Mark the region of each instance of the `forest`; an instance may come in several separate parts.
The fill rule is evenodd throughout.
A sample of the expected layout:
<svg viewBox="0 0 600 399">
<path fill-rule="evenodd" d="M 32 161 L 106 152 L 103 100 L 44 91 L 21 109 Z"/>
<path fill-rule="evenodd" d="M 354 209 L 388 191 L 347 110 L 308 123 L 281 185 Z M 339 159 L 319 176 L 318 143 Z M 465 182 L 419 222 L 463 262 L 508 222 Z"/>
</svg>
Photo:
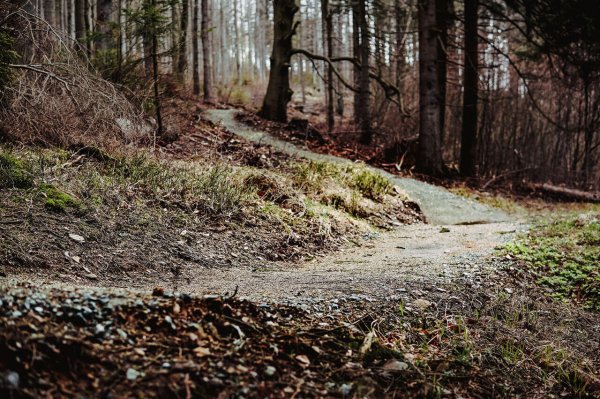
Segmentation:
<svg viewBox="0 0 600 399">
<path fill-rule="evenodd" d="M 600 39 L 600 2 L 589 0 L 0 0 L 0 396 L 10 398 L 65 397 L 253 397 L 428 398 L 597 397 L 600 393 Z"/>
</svg>

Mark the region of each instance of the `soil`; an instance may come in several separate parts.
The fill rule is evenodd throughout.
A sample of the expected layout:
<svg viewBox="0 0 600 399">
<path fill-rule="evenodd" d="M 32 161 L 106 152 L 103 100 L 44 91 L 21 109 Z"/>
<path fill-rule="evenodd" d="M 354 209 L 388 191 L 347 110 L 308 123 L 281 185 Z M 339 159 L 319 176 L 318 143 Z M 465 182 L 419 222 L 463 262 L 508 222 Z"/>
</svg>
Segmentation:
<svg viewBox="0 0 600 399">
<path fill-rule="evenodd" d="M 553 302 L 531 283 L 510 260 L 497 258 L 494 249 L 528 227 L 502 212 L 465 199 L 433 185 L 388 175 L 419 204 L 430 224 L 397 225 L 395 229 L 353 237 L 328 255 L 305 249 L 302 260 L 275 261 L 266 255 L 298 253 L 284 237 L 273 242 L 276 233 L 249 214 L 245 219 L 214 224 L 162 225 L 159 217 L 144 227 L 139 221 L 121 217 L 118 235 L 103 230 L 102 215 L 66 218 L 58 214 L 47 227 L 34 222 L 42 211 L 34 208 L 25 213 L 4 197 L 0 209 L 0 249 L 7 240 L 17 240 L 23 250 L 9 257 L 15 264 L 4 265 L 0 285 L 0 392 L 7 397 L 75 396 L 128 397 L 139 395 L 154 397 L 511 397 L 593 397 L 600 394 L 600 320 L 598 315 Z M 176 135 L 163 151 L 185 158 L 194 157 L 210 136 L 235 163 L 273 162 L 292 156 L 337 162 L 349 161 L 312 152 L 238 123 L 233 110 L 211 110 L 204 115 L 214 123 L 222 123 L 228 132 L 209 124 L 216 133 L 204 134 L 201 127 L 194 133 Z M 82 234 L 87 240 L 79 244 L 68 233 Z M 19 232 L 27 232 L 28 242 L 19 242 Z M 86 271 L 88 260 L 94 259 L 94 270 Z M 261 245 L 280 241 L 282 248 Z"/>
</svg>

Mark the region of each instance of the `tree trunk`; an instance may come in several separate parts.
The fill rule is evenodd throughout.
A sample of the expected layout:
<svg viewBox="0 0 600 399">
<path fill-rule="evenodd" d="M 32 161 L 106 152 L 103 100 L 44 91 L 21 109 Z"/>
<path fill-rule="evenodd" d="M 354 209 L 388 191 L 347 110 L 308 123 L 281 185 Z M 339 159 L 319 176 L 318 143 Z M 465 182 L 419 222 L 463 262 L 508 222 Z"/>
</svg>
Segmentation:
<svg viewBox="0 0 600 399">
<path fill-rule="evenodd" d="M 354 58 L 358 60 L 360 57 L 360 29 L 359 24 L 358 5 L 353 3 L 352 8 L 352 53 Z M 354 109 L 354 113 L 353 115 L 355 124 L 358 126 L 360 122 L 359 116 L 361 112 L 359 106 L 360 102 L 359 97 L 359 92 L 355 90 L 353 103 Z M 353 78 L 355 87 L 359 87 L 360 83 L 360 68 L 355 63 L 353 66 Z"/>
<path fill-rule="evenodd" d="M 321 0 L 321 6 L 323 25 L 324 48 L 326 49 L 327 57 L 331 59 L 333 53 L 332 32 L 333 28 L 332 23 L 332 13 L 329 4 L 329 0 Z M 333 71 L 331 65 L 327 65 L 327 83 L 326 102 L 327 124 L 328 134 L 333 131 L 335 122 L 334 115 L 334 92 Z"/>
<path fill-rule="evenodd" d="M 258 115 L 269 120 L 281 122 L 287 122 L 287 105 L 291 98 L 293 92 L 290 88 L 289 81 L 289 73 L 292 44 L 292 38 L 295 33 L 294 16 L 298 10 L 294 0 L 274 0 L 274 27 L 273 48 L 270 60 L 270 67 L 271 65 L 267 90 L 262 107 Z"/>
<path fill-rule="evenodd" d="M 151 37 L 151 41 L 152 45 L 151 49 L 152 69 L 154 96 L 154 101 L 157 125 L 157 135 L 161 135 L 164 131 L 163 126 L 161 110 L 161 105 L 159 91 L 159 80 L 158 47 L 158 39 L 157 34 L 154 28 Z M 152 4 L 155 5 L 157 0 L 152 0 Z"/>
<path fill-rule="evenodd" d="M 85 46 L 84 40 L 85 40 L 86 33 L 85 20 L 86 0 L 75 0 L 75 30 L 76 38 L 80 45 Z"/>
<path fill-rule="evenodd" d="M 188 58 L 187 36 L 189 13 L 189 0 L 182 0 L 182 7 L 180 25 L 179 52 L 178 62 L 177 67 L 177 74 L 180 81 L 185 81 L 185 73 L 187 69 Z"/>
<path fill-rule="evenodd" d="M 212 93 L 212 63 L 211 59 L 212 49 L 209 32 L 210 27 L 209 0 L 201 0 L 202 12 L 202 20 L 201 33 L 203 57 L 203 94 L 205 102 L 212 102 L 213 98 Z"/>
<path fill-rule="evenodd" d="M 438 80 L 440 100 L 440 142 L 443 143 L 445 130 L 446 100 L 447 65 L 448 24 L 449 14 L 449 0 L 436 0 L 436 17 L 438 34 L 437 47 L 437 54 Z"/>
<path fill-rule="evenodd" d="M 200 91 L 199 70 L 199 53 L 198 55 L 199 47 L 198 37 L 199 13 L 199 2 L 202 0 L 193 0 L 193 8 L 192 31 L 192 61 L 193 65 L 192 69 L 193 79 L 193 95 L 199 95 Z"/>
<path fill-rule="evenodd" d="M 53 26 L 57 25 L 56 24 L 56 5 L 55 0 L 44 0 L 44 13 L 43 13 L 45 21 L 49 24 Z"/>
<path fill-rule="evenodd" d="M 239 31 L 238 21 L 239 17 L 239 0 L 233 0 L 234 22 L 233 20 L 234 30 L 234 44 L 235 54 L 236 82 L 237 86 L 242 84 L 241 45 L 241 41 Z"/>
<path fill-rule="evenodd" d="M 370 49 L 370 45 L 369 34 L 366 11 L 366 0 L 359 0 L 357 4 L 358 10 L 357 14 L 358 18 L 360 33 L 360 44 L 359 48 L 361 69 L 360 70 L 358 104 L 357 108 L 359 113 L 359 126 L 361 133 L 360 139 L 361 143 L 369 145 L 372 141 L 372 135 L 370 111 L 369 107 L 370 97 L 369 59 Z"/>
<path fill-rule="evenodd" d="M 111 48 L 111 31 L 110 27 L 112 8 L 112 0 L 99 0 L 96 4 L 97 8 L 97 26 L 96 28 L 99 34 L 97 49 L 102 50 L 107 50 Z"/>
<path fill-rule="evenodd" d="M 419 146 L 417 161 L 417 167 L 421 172 L 435 176 L 442 175 L 441 136 L 440 116 L 441 108 L 439 87 L 439 75 L 437 62 L 438 38 L 436 15 L 436 0 L 419 0 L 418 10 L 419 28 Z"/>
<path fill-rule="evenodd" d="M 477 35 L 478 15 L 478 0 L 465 0 L 465 16 L 464 29 L 465 33 L 464 42 L 464 84 L 462 126 L 461 148 L 460 161 L 460 171 L 463 176 L 474 176 L 476 172 L 477 122 L 478 77 L 478 39 Z"/>
</svg>

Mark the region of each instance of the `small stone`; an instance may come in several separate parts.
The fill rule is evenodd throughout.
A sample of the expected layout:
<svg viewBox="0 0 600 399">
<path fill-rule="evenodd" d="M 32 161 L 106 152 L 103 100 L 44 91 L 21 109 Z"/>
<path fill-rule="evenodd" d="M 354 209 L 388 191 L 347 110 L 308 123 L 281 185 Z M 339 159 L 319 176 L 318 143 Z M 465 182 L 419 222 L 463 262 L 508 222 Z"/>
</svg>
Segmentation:
<svg viewBox="0 0 600 399">
<path fill-rule="evenodd" d="M 171 364 L 167 362 L 164 362 L 161 367 L 166 369 L 171 368 Z"/>
<path fill-rule="evenodd" d="M 411 304 L 417 309 L 424 310 L 431 306 L 432 304 L 431 302 L 423 299 L 417 299 Z"/>
<path fill-rule="evenodd" d="M 344 396 L 348 396 L 351 392 L 352 388 L 352 384 L 342 384 L 339 389 L 340 393 Z"/>
<path fill-rule="evenodd" d="M 77 242 L 80 243 L 84 243 L 85 241 L 84 237 L 80 235 L 71 233 L 70 232 L 69 236 L 72 240 Z"/>
<path fill-rule="evenodd" d="M 104 326 L 105 325 L 99 324 L 98 323 L 95 327 L 95 333 L 96 335 L 100 335 L 104 334 L 106 330 Z"/>
<path fill-rule="evenodd" d="M 127 339 L 128 336 L 126 332 L 119 328 L 116 330 L 119 336 L 123 339 Z"/>
<path fill-rule="evenodd" d="M 265 374 L 268 376 L 273 376 L 275 374 L 276 370 L 276 368 L 272 366 L 267 366 L 265 370 Z"/>
<path fill-rule="evenodd" d="M 17 389 L 19 386 L 20 381 L 20 377 L 18 373 L 13 371 L 8 371 L 4 376 L 5 384 L 7 388 L 12 389 Z"/>
<path fill-rule="evenodd" d="M 513 293 L 513 289 L 508 287 L 506 289 L 505 287 L 505 291 L 509 294 L 512 294 Z"/>
<path fill-rule="evenodd" d="M 158 286 L 153 289 L 152 294 L 154 296 L 163 296 L 165 291 L 163 287 L 159 286 Z"/>
<path fill-rule="evenodd" d="M 132 368 L 129 368 L 126 373 L 126 378 L 131 381 L 135 380 L 140 376 L 140 372 Z"/>
<path fill-rule="evenodd" d="M 393 360 L 390 360 L 384 364 L 383 369 L 386 372 L 397 372 L 407 370 L 409 366 L 407 363 L 395 359 L 391 359 Z"/>
<path fill-rule="evenodd" d="M 16 310 L 12 312 L 11 315 L 12 318 L 17 318 L 22 316 L 23 315 L 21 311 Z"/>
</svg>

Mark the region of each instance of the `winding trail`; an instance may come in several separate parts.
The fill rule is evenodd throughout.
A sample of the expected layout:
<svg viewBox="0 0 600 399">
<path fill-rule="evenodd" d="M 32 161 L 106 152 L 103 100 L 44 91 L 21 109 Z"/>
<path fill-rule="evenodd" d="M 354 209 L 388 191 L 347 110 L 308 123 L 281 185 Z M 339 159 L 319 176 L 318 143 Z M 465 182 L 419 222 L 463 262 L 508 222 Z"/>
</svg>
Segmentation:
<svg viewBox="0 0 600 399">
<path fill-rule="evenodd" d="M 370 167 L 388 178 L 407 193 L 409 197 L 420 205 L 422 211 L 430 224 L 443 225 L 474 224 L 508 222 L 512 219 L 500 210 L 494 209 L 479 203 L 454 194 L 444 188 L 409 178 L 399 177 L 381 169 Z M 334 156 L 316 153 L 286 141 L 274 137 L 268 133 L 256 130 L 237 121 L 235 117 L 238 111 L 234 109 L 212 109 L 205 111 L 204 115 L 214 123 L 220 124 L 231 132 L 253 142 L 271 146 L 285 153 L 295 156 L 317 161 L 329 161 L 339 163 L 353 163 L 349 159 Z"/>
<path fill-rule="evenodd" d="M 429 224 L 403 226 L 365 241 L 362 245 L 299 264 L 271 266 L 249 270 L 241 269 L 201 271 L 192 282 L 181 288 L 197 293 L 222 292 L 226 281 L 228 288 L 238 286 L 242 296 L 255 300 L 301 303 L 320 301 L 336 301 L 341 298 L 374 300 L 395 298 L 417 286 L 428 287 L 444 286 L 459 280 L 475 286 L 485 284 L 485 275 L 496 266 L 490 257 L 496 247 L 512 238 L 514 234 L 526 228 L 503 212 L 456 195 L 443 188 L 408 178 L 401 178 L 378 169 L 373 168 L 390 179 L 420 204 Z M 288 154 L 313 160 L 324 160 L 341 163 L 352 162 L 346 159 L 315 153 L 244 125 L 235 119 L 236 110 L 207 110 L 205 116 L 213 122 L 222 124 L 228 130 L 251 141 L 268 145 Z"/>
</svg>

